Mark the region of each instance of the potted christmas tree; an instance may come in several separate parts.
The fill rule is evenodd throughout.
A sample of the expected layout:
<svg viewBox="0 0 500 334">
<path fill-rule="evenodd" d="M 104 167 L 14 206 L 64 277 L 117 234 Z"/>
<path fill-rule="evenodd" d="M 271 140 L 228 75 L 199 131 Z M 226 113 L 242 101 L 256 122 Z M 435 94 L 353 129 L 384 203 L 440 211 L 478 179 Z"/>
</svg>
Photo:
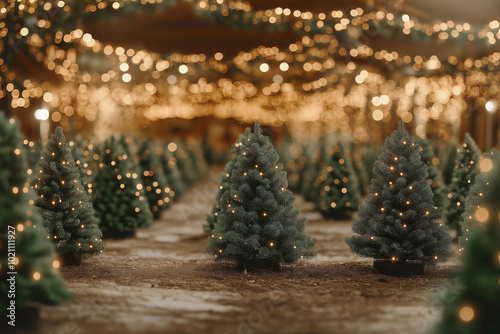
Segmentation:
<svg viewBox="0 0 500 334">
<path fill-rule="evenodd" d="M 360 207 L 357 218 L 352 225 L 353 232 L 358 234 L 345 240 L 353 252 L 365 257 L 375 258 L 374 266 L 377 271 L 390 275 L 401 276 L 422 275 L 424 271 L 424 265 L 432 265 L 439 261 L 446 260 L 450 255 L 450 239 L 447 229 L 438 222 L 442 211 L 434 206 L 432 191 L 428 183 L 427 167 L 421 160 L 418 146 L 406 130 L 405 124 L 401 121 L 398 128 L 386 140 L 381 153 L 374 166 L 374 178 L 369 189 L 370 193 L 365 201 Z"/>
<path fill-rule="evenodd" d="M 232 147 L 231 156 L 225 167 L 221 180 L 219 184 L 219 190 L 216 195 L 215 202 L 212 208 L 212 212 L 207 217 L 207 221 L 208 225 L 203 226 L 205 232 L 211 233 L 214 228 L 217 218 L 221 211 L 219 203 L 222 196 L 225 191 L 229 189 L 230 183 L 230 174 L 241 152 L 243 144 L 250 136 L 251 132 L 251 128 L 247 128 L 244 133 L 239 136 L 236 142 Z"/>
<path fill-rule="evenodd" d="M 455 288 L 446 295 L 443 318 L 437 327 L 435 333 L 440 334 L 498 334 L 500 327 L 500 319 L 498 312 L 500 308 L 500 204 L 500 156 L 494 155 L 484 166 L 486 170 L 492 170 L 482 176 L 488 185 L 482 189 L 481 204 L 471 212 L 482 224 L 483 228 L 477 229 L 471 234 L 464 253 L 464 265 L 457 276 L 457 283 L 460 289 Z"/>
<path fill-rule="evenodd" d="M 177 160 L 172 153 L 177 149 L 177 145 L 172 142 L 162 146 L 161 148 L 163 152 L 160 156 L 161 163 L 166 177 L 171 187 L 171 195 L 174 201 L 178 200 L 185 192 L 185 185 L 181 174 L 179 171 L 177 164 Z"/>
<path fill-rule="evenodd" d="M 159 218 L 163 209 L 169 208 L 171 199 L 169 194 L 170 190 L 168 186 L 166 177 L 162 168 L 161 162 L 158 155 L 154 151 L 158 148 L 147 140 L 145 140 L 140 145 L 137 152 L 142 181 L 142 184 L 145 190 L 145 194 L 152 212 L 155 219 Z"/>
<path fill-rule="evenodd" d="M 452 182 L 450 187 L 449 200 L 445 216 L 445 221 L 449 229 L 457 231 L 457 238 L 462 234 L 460 224 L 465 208 L 465 202 L 468 194 L 475 181 L 476 176 L 479 172 L 479 160 L 481 154 L 475 142 L 468 133 L 467 135 L 466 133 L 464 142 L 459 149 L 452 176 Z"/>
<path fill-rule="evenodd" d="M 43 220 L 50 237 L 55 244 L 63 265 L 81 265 L 81 254 L 100 254 L 105 247 L 91 201 L 81 182 L 78 168 L 74 161 L 70 148 L 66 141 L 61 127 L 57 127 L 55 132 L 48 141 L 43 151 L 39 164 L 38 177 L 34 187 L 39 196 L 34 203 L 41 209 Z"/>
<path fill-rule="evenodd" d="M 279 162 L 279 157 L 268 137 L 263 135 L 260 124 L 256 123 L 252 134 L 243 144 L 239 158 L 230 172 L 230 186 L 223 194 L 220 201 L 220 212 L 212 234 L 209 238 L 208 251 L 213 254 L 216 261 L 231 260 L 237 261 L 240 268 L 252 269 L 257 268 L 266 268 L 277 270 L 281 263 L 292 263 L 303 257 L 315 255 L 307 250 L 315 245 L 305 230 L 306 218 L 299 218 L 300 211 L 294 208 L 293 204 L 294 200 L 293 194 L 287 188 L 286 174 Z"/>
<path fill-rule="evenodd" d="M 34 197 L 27 181 L 27 172 L 28 166 L 27 153 L 24 148 L 22 135 L 19 130 L 18 122 L 14 118 L 8 119 L 0 113 L 0 228 L 0 296 L 0 327 L 10 327 L 14 324 L 18 328 L 24 326 L 33 326 L 36 322 L 38 312 L 33 303 L 40 303 L 52 305 L 58 304 L 72 296 L 66 289 L 63 281 L 57 270 L 61 264 L 55 258 L 53 244 L 47 237 L 41 217 L 32 205 Z M 9 262 L 9 254 L 12 250 L 15 241 L 15 248 L 16 260 Z M 16 293 L 14 298 L 11 294 L 11 286 Z"/>
<path fill-rule="evenodd" d="M 150 226 L 153 222 L 153 217 L 144 193 L 144 187 L 140 181 L 140 177 L 135 160 L 126 154 L 122 145 L 115 137 L 110 137 L 101 145 L 95 150 L 99 160 L 98 169 L 95 174 L 92 200 L 105 237 L 112 238 L 125 238 L 134 236 L 137 228 L 144 228 Z"/>
<path fill-rule="evenodd" d="M 320 212 L 327 218 L 333 218 L 344 219 L 349 217 L 349 213 L 357 209 L 359 202 L 359 190 L 357 181 L 357 177 L 353 169 L 349 155 L 344 149 L 342 143 L 338 144 L 327 149 L 328 163 L 323 169 L 321 174 L 322 180 L 319 186 L 319 195 L 317 199 L 317 205 Z"/>
</svg>

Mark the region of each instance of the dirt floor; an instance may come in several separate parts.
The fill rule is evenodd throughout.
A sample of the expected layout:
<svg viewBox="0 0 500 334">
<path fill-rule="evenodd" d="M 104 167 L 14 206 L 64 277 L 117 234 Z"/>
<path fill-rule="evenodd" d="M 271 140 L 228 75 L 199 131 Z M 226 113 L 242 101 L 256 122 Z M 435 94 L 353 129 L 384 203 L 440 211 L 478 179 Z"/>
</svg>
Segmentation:
<svg viewBox="0 0 500 334">
<path fill-rule="evenodd" d="M 458 265 L 456 260 L 428 270 L 423 278 L 394 278 L 374 273 L 371 261 L 352 254 L 344 242 L 345 237 L 350 236 L 350 221 L 324 220 L 314 207 L 299 195 L 295 204 L 310 219 L 307 228 L 317 245 L 318 257 L 285 267 L 278 273 L 265 271 L 242 273 L 232 264 L 215 264 L 205 250 L 207 238 L 202 229 L 206 215 L 210 212 L 220 173 L 212 170 L 205 179 L 193 187 L 149 229 L 139 231 L 135 239 L 108 241 L 106 250 L 102 255 L 86 259 L 82 266 L 61 268 L 69 289 L 75 292 L 75 299 L 56 307 L 43 307 L 39 327 L 25 333 L 75 334 L 128 333 L 215 333 L 219 334 L 284 333 L 388 333 L 411 334 L 423 333 L 439 318 L 440 310 L 437 301 L 443 298 L 444 285 L 453 288 L 454 282 L 449 278 Z"/>
</svg>

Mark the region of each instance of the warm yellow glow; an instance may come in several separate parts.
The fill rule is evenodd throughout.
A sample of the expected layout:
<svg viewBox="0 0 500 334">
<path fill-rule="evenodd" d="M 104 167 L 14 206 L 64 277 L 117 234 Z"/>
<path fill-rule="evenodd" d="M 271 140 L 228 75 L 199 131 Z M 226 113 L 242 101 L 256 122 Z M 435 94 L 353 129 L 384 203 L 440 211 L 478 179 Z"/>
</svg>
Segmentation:
<svg viewBox="0 0 500 334">
<path fill-rule="evenodd" d="M 34 272 L 33 274 L 33 278 L 36 282 L 37 281 L 41 278 L 41 274 L 38 272 Z"/>
<path fill-rule="evenodd" d="M 461 320 L 465 322 L 469 322 L 473 320 L 475 315 L 474 310 L 469 306 L 463 306 L 459 311 L 459 316 Z"/>
<path fill-rule="evenodd" d="M 489 217 L 489 211 L 485 208 L 480 208 L 476 210 L 475 215 L 476 218 L 478 222 L 483 223 L 487 221 Z"/>
<path fill-rule="evenodd" d="M 483 158 L 480 163 L 480 166 L 481 172 L 487 172 L 491 171 L 493 167 L 493 163 L 491 159 L 487 158 Z"/>
</svg>

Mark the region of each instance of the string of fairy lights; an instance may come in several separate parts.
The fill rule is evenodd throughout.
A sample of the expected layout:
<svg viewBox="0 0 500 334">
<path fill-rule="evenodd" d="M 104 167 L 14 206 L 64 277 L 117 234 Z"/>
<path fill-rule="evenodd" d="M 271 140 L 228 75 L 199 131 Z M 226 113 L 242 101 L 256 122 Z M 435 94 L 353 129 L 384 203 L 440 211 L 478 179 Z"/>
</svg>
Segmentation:
<svg viewBox="0 0 500 334">
<path fill-rule="evenodd" d="M 113 111 L 128 115 L 125 119 L 140 118 L 141 127 L 159 119 L 174 117 L 190 118 L 209 115 L 225 118 L 230 117 L 246 122 L 257 121 L 273 125 L 290 124 L 293 129 L 305 121 L 322 123 L 324 131 L 340 130 L 352 134 L 355 139 L 366 141 L 369 135 L 362 128 L 365 122 L 383 123 L 398 115 L 406 122 L 415 121 L 418 134 L 425 137 L 427 119 L 441 122 L 441 137 L 448 140 L 454 131 L 450 129 L 466 108 L 465 97 L 476 98 L 480 107 L 489 97 L 497 94 L 498 75 L 494 72 L 500 64 L 500 53 L 496 52 L 481 58 L 431 57 L 402 55 L 390 50 L 375 50 L 359 41 L 359 31 L 368 31 L 374 27 L 403 35 L 424 34 L 425 38 L 474 42 L 487 40 L 491 45 L 499 34 L 498 21 L 493 21 L 482 27 L 448 21 L 434 24 L 423 23 L 407 15 L 369 9 L 355 8 L 347 12 L 316 13 L 280 8 L 256 11 L 247 2 L 219 1 L 188 1 L 199 13 L 222 16 L 231 24 L 260 29 L 273 25 L 277 29 L 291 29 L 304 34 L 300 40 L 281 50 L 276 47 L 260 47 L 229 58 L 218 51 L 215 55 L 174 53 L 166 56 L 143 50 L 105 44 L 77 26 L 56 29 L 50 19 L 39 19 L 34 30 L 17 25 L 16 37 L 25 42 L 33 56 L 65 83 L 61 84 L 40 83 L 32 78 L 18 80 L 2 59 L 3 95 L 8 94 L 11 108 L 27 108 L 41 100 L 51 107 L 53 122 L 58 122 L 66 129 L 73 125 L 77 130 L 83 123 L 111 117 Z M 86 13 L 108 10 L 135 10 L 139 7 L 172 4 L 165 1 L 89 1 L 81 10 Z M 18 6 L 5 7 L 1 12 L 4 17 L 16 11 L 19 18 L 51 9 L 45 2 L 21 1 Z M 58 1 L 57 6 L 62 9 L 53 18 L 72 17 L 75 8 L 71 2 Z M 381 67 L 398 68 L 393 78 L 379 72 Z M 88 62 L 95 64 L 96 57 L 101 60 L 99 69 L 87 70 Z M 14 36 L 4 23 L 1 29 L 4 36 Z M 236 72 L 242 77 L 233 81 L 230 74 Z M 346 107 L 363 112 L 351 112 Z M 408 97 L 409 93 L 415 93 L 413 98 Z"/>
</svg>

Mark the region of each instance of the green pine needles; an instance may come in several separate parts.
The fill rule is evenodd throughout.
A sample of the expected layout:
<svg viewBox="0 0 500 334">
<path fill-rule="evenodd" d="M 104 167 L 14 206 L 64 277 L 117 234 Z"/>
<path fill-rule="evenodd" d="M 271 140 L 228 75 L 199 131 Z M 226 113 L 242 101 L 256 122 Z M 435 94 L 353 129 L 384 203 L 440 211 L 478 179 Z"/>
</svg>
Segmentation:
<svg viewBox="0 0 500 334">
<path fill-rule="evenodd" d="M 429 182 L 432 191 L 434 195 L 434 205 L 440 208 L 444 208 L 447 202 L 446 193 L 446 187 L 443 179 L 441 173 L 441 171 L 438 165 L 439 161 L 435 155 L 435 147 L 431 140 L 421 139 L 416 141 L 420 147 L 420 153 L 422 161 L 427 165 L 428 169 L 429 178 Z"/>
<path fill-rule="evenodd" d="M 92 200 L 97 214 L 101 222 L 101 227 L 104 233 L 110 236 L 118 236 L 124 232 L 128 232 L 137 228 L 144 228 L 150 226 L 153 222 L 153 216 L 144 193 L 143 185 L 140 182 L 141 178 L 134 158 L 127 155 L 121 143 L 114 137 L 110 137 L 103 143 L 96 148 L 96 153 L 99 158 L 99 170 L 96 170 L 94 180 L 95 183 Z"/>
<path fill-rule="evenodd" d="M 45 146 L 39 164 L 38 177 L 34 187 L 39 196 L 35 203 L 41 210 L 44 223 L 51 239 L 55 242 L 57 253 L 80 253 L 91 254 L 100 253 L 105 247 L 92 204 L 89 197 L 82 184 L 77 166 L 74 160 L 69 146 L 66 141 L 61 127 L 58 127 Z"/>
<path fill-rule="evenodd" d="M 345 240 L 353 252 L 362 256 L 382 260 L 405 261 L 419 261 L 425 264 L 432 265 L 438 261 L 446 260 L 451 254 L 450 248 L 451 242 L 447 229 L 438 222 L 441 216 L 441 210 L 434 206 L 432 191 L 428 183 L 428 176 L 427 167 L 421 160 L 419 148 L 407 131 L 405 124 L 401 121 L 398 128 L 386 140 L 381 153 L 374 167 L 374 178 L 369 189 L 370 193 L 365 201 L 360 207 L 357 218 L 352 225 L 353 232 L 358 234 Z"/>
<path fill-rule="evenodd" d="M 435 333 L 444 334 L 498 334 L 500 326 L 500 318 L 497 313 L 500 308 L 500 286 L 499 282 L 500 272 L 500 161 L 499 154 L 489 157 L 481 167 L 485 172 L 472 191 L 478 190 L 482 187 L 482 194 L 480 204 L 474 210 L 473 214 L 482 226 L 471 233 L 463 256 L 464 264 L 458 275 L 459 291 L 455 288 L 446 295 L 443 319 L 437 327 Z M 489 183 L 486 187 L 482 186 Z"/>
<path fill-rule="evenodd" d="M 73 295 L 65 289 L 63 280 L 55 269 L 59 267 L 59 262 L 55 261 L 53 243 L 48 240 L 40 215 L 32 206 L 34 195 L 27 182 L 27 172 L 28 166 L 27 153 L 23 146 L 23 139 L 18 123 L 14 118 L 6 119 L 0 111 L 0 231 L 0 294 L 0 311 L 3 321 L 7 321 L 5 314 L 12 300 L 15 300 L 15 307 L 18 312 L 33 302 L 48 304 L 59 304 Z M 16 277 L 15 275 L 16 294 L 15 299 L 9 299 L 8 294 L 10 283 L 7 279 L 9 268 L 8 261 L 8 233 L 9 229 L 12 236 L 15 230 L 15 250 L 18 261 L 15 265 Z"/>
<path fill-rule="evenodd" d="M 230 174 L 242 151 L 243 143 L 245 143 L 251 134 L 251 129 L 247 128 L 244 133 L 239 136 L 236 142 L 233 146 L 231 152 L 231 156 L 225 167 L 221 180 L 219 184 L 219 191 L 217 192 L 214 205 L 213 205 L 211 214 L 207 215 L 207 223 L 209 224 L 203 226 L 205 232 L 211 233 L 215 226 L 217 219 L 217 217 L 220 213 L 221 209 L 219 204 L 223 194 L 229 189 L 230 185 Z"/>
<path fill-rule="evenodd" d="M 464 212 L 466 199 L 469 192 L 475 181 L 476 176 L 479 172 L 479 161 L 481 153 L 476 144 L 469 134 L 466 134 L 464 142 L 459 150 L 452 176 L 452 182 L 450 188 L 449 201 L 446 212 L 445 221 L 449 229 L 457 231 L 457 237 L 462 234 L 460 223 Z"/>
<path fill-rule="evenodd" d="M 294 196 L 287 188 L 286 174 L 283 170 L 283 166 L 279 162 L 279 157 L 268 137 L 263 135 L 260 124 L 256 123 L 252 134 L 241 148 L 242 152 L 230 173 L 230 186 L 223 194 L 220 201 L 221 211 L 209 242 L 208 251 L 213 254 L 217 262 L 224 260 L 235 260 L 239 262 L 258 259 L 271 259 L 276 263 L 293 263 L 303 257 L 315 255 L 307 250 L 315 245 L 305 230 L 306 218 L 299 218 L 300 211 L 294 208 Z"/>
</svg>

